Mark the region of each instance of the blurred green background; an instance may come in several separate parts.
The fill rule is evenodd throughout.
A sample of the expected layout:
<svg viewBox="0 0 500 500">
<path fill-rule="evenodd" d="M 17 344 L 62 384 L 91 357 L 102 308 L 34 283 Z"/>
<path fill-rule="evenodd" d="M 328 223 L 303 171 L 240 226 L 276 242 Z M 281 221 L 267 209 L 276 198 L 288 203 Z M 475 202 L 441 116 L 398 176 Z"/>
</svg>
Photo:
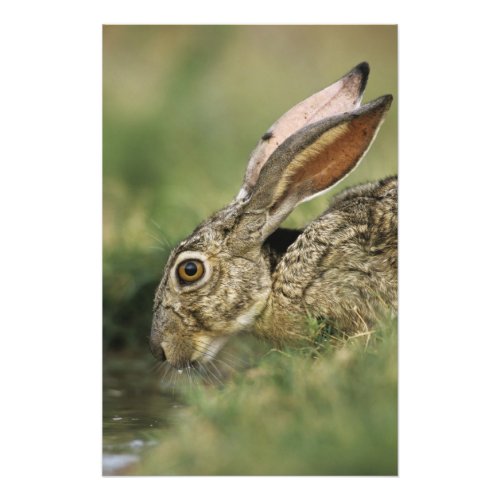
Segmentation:
<svg viewBox="0 0 500 500">
<path fill-rule="evenodd" d="M 350 185 L 397 173 L 397 26 L 104 26 L 103 31 L 103 191 L 104 349 L 147 348 L 153 295 L 171 246 L 189 234 L 199 222 L 231 200 L 239 188 L 249 154 L 264 131 L 282 114 L 299 101 L 336 80 L 362 61 L 370 63 L 371 71 L 364 102 L 390 92 L 396 98 L 376 141 L 360 166 L 334 193 Z M 300 206 L 286 221 L 285 226 L 302 226 L 325 209 L 331 196 L 327 195 Z"/>
</svg>

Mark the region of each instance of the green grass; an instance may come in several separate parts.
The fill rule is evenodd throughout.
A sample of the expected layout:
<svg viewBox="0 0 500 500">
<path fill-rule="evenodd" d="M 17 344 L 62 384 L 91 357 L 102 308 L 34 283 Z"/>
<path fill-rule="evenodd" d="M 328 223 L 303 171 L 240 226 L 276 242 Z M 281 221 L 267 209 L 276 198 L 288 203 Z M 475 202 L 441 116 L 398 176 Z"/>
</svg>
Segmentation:
<svg viewBox="0 0 500 500">
<path fill-rule="evenodd" d="M 161 444 L 149 455 L 136 473 L 147 475 L 397 475 L 397 343 L 396 320 L 386 322 L 372 334 L 343 342 L 335 347 L 330 343 L 323 343 L 321 348 L 306 348 L 301 350 L 269 351 L 254 368 L 238 374 L 223 388 L 199 386 L 183 395 L 188 406 L 176 420 L 175 427 L 160 438 Z"/>
</svg>

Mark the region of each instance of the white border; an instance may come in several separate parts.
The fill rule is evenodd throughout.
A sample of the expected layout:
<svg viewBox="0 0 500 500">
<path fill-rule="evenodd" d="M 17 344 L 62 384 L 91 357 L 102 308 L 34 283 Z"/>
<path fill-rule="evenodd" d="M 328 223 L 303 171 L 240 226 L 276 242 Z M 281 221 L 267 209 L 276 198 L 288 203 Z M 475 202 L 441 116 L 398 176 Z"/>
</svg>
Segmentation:
<svg viewBox="0 0 500 500">
<path fill-rule="evenodd" d="M 312 0 L 293 9 L 291 5 L 258 1 L 238 6 L 233 2 L 191 2 L 181 7 L 170 2 L 129 1 L 83 4 L 49 0 L 45 2 L 26 1 L 2 7 L 1 51 L 2 141 L 2 335 L 2 486 L 13 498 L 30 498 L 46 492 L 52 498 L 152 498 L 157 494 L 174 498 L 203 498 L 331 495 L 340 498 L 401 499 L 470 496 L 483 498 L 495 491 L 499 444 L 498 375 L 499 330 L 497 321 L 499 272 L 498 203 L 498 162 L 493 147 L 498 141 L 498 106 L 490 96 L 498 81 L 496 12 L 494 3 L 478 0 L 472 5 L 424 1 L 412 7 L 402 2 L 327 3 Z M 219 23 L 258 23 L 399 24 L 400 60 L 401 297 L 400 400 L 400 478 L 231 478 L 102 479 L 100 467 L 100 375 L 95 368 L 100 363 L 101 285 L 100 215 L 101 203 L 101 27 L 102 23 Z"/>
</svg>

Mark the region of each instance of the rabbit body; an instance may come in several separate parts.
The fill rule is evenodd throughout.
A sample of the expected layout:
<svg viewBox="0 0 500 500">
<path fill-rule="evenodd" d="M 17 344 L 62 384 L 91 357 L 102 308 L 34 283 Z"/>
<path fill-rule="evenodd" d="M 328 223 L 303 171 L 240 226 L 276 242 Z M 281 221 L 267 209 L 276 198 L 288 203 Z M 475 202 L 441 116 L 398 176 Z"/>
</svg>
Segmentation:
<svg viewBox="0 0 500 500">
<path fill-rule="evenodd" d="M 272 275 L 272 291 L 266 306 L 256 322 L 256 331 L 267 338 L 283 343 L 304 332 L 304 315 L 328 319 L 338 331 L 348 335 L 368 330 L 386 311 L 395 312 L 397 307 L 397 178 L 391 177 L 383 180 L 347 189 L 333 199 L 331 205 L 324 214 L 309 224 L 285 252 L 275 258 L 277 262 Z"/>
<path fill-rule="evenodd" d="M 335 197 L 327 210 L 302 230 L 281 229 L 280 224 L 296 205 L 328 190 L 356 167 L 371 144 L 392 101 L 392 96 L 384 96 L 364 106 L 359 106 L 368 75 L 368 65 L 363 62 L 337 82 L 292 108 L 263 135 L 249 162 L 241 190 L 232 202 L 204 222 L 187 238 L 172 250 L 155 297 L 150 345 L 154 355 L 179 368 L 212 359 L 228 338 L 239 332 L 247 331 L 266 338 L 280 345 L 304 338 L 308 316 L 325 319 L 337 330 L 348 335 L 371 328 L 383 310 L 395 312 L 397 305 L 397 179 L 393 177 L 348 189 Z"/>
</svg>

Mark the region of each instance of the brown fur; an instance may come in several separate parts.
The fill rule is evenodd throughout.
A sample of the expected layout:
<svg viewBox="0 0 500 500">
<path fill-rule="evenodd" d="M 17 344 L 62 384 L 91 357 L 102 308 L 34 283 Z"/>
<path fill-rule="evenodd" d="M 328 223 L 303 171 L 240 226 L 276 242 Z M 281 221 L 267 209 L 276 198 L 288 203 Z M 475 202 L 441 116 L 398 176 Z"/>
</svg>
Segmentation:
<svg viewBox="0 0 500 500">
<path fill-rule="evenodd" d="M 317 318 L 329 319 L 341 333 L 351 334 L 368 330 L 380 316 L 381 311 L 397 311 L 397 179 L 392 177 L 384 180 L 351 188 L 334 198 L 328 210 L 321 216 L 310 224 L 287 250 L 278 263 L 272 277 L 272 292 L 266 307 L 256 323 L 256 333 L 272 340 L 283 343 L 304 333 L 304 320 L 307 314 Z"/>
<path fill-rule="evenodd" d="M 151 347 L 154 355 L 178 367 L 213 358 L 225 340 L 238 332 L 247 331 L 266 338 L 280 345 L 304 337 L 307 316 L 326 319 L 339 331 L 349 335 L 371 328 L 381 311 L 395 311 L 397 307 L 397 181 L 394 177 L 349 189 L 334 198 L 328 210 L 302 230 L 283 230 L 278 225 L 298 203 L 332 186 L 355 168 L 373 140 L 393 99 L 387 95 L 359 108 L 361 94 L 366 82 L 367 67 L 362 66 L 364 78 L 350 78 L 349 92 L 336 104 L 352 111 L 309 123 L 281 142 L 268 158 L 250 185 L 246 182 L 234 201 L 204 222 L 172 251 L 155 297 Z M 204 262 L 205 274 L 198 282 L 187 284 L 179 282 L 175 267 L 186 258 L 195 258 Z M 278 122 L 281 135 L 290 126 L 284 116 Z M 316 103 L 314 99 L 300 104 L 311 107 Z M 255 168 L 256 162 L 251 160 L 248 168 Z"/>
</svg>

